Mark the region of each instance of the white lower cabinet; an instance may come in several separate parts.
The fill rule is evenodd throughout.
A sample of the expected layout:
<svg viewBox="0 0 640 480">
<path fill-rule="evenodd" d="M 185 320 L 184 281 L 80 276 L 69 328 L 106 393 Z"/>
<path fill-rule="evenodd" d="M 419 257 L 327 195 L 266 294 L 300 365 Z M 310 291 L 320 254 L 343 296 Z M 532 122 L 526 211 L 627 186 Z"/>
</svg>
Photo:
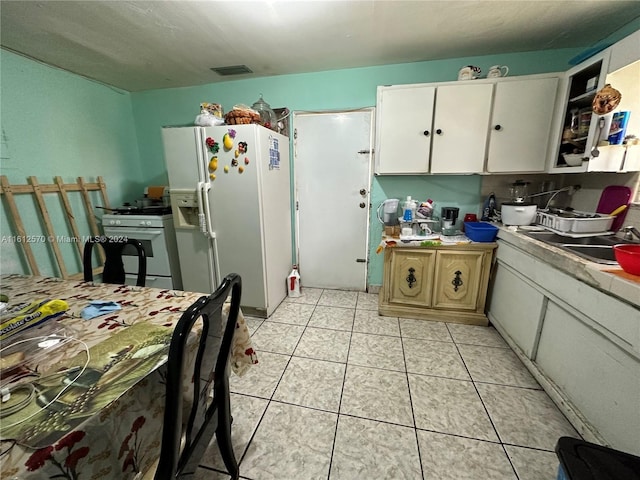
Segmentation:
<svg viewBox="0 0 640 480">
<path fill-rule="evenodd" d="M 638 453 L 640 449 L 640 361 L 622 350 L 614 347 L 605 337 L 597 334 L 579 317 L 554 302 L 549 302 L 546 309 L 535 361 L 541 371 L 555 382 L 573 404 L 579 406 L 580 411 L 598 430 L 603 437 L 613 442 L 622 450 Z"/>
<path fill-rule="evenodd" d="M 540 316 L 544 302 L 544 295 L 536 291 L 527 280 L 509 266 L 499 262 L 495 268 L 493 288 L 494 292 L 509 292 L 509 295 L 492 295 L 490 302 L 490 310 L 491 316 L 505 323 L 510 335 L 527 356 L 531 357 L 539 333 Z"/>
<path fill-rule="evenodd" d="M 501 237 L 498 241 L 497 264 L 488 301 L 488 317 L 551 397 L 574 425 L 587 439 L 604 442 L 617 449 L 640 455 L 640 313 L 638 309 L 575 278 L 517 247 Z"/>
</svg>

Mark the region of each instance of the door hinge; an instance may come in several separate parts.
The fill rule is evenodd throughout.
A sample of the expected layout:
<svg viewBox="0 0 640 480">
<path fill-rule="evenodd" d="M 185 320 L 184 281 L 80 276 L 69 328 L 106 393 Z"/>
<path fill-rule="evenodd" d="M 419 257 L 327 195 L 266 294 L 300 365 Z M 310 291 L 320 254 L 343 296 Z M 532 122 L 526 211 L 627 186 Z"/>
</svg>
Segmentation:
<svg viewBox="0 0 640 480">
<path fill-rule="evenodd" d="M 367 261 L 368 260 L 361 258 L 356 259 L 356 262 L 359 263 L 366 263 Z"/>
<path fill-rule="evenodd" d="M 368 150 L 370 149 L 362 149 L 364 150 L 360 150 L 356 153 L 361 154 L 367 154 L 374 153 L 375 150 L 374 149 Z"/>
<path fill-rule="evenodd" d="M 299 210 L 299 201 L 296 201 L 296 205 L 295 206 L 296 210 Z"/>
</svg>

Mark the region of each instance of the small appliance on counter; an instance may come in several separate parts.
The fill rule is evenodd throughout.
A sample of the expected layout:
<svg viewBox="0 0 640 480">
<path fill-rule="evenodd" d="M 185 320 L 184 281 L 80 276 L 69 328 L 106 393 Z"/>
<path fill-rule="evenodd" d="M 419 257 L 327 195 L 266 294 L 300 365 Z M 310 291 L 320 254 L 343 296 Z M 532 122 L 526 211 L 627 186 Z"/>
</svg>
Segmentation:
<svg viewBox="0 0 640 480">
<path fill-rule="evenodd" d="M 528 189 L 529 182 L 525 182 L 521 180 L 516 180 L 510 188 L 511 201 L 502 203 L 501 208 L 501 220 L 504 225 L 522 226 L 531 224 L 536 220 L 537 204 L 526 201 L 529 198 Z"/>
<path fill-rule="evenodd" d="M 456 223 L 459 213 L 459 207 L 442 207 L 441 211 L 442 233 L 444 235 L 455 235 L 457 232 L 456 227 Z"/>
<path fill-rule="evenodd" d="M 399 206 L 399 199 L 395 199 L 386 199 L 378 206 L 377 213 L 378 220 L 384 225 L 384 231 L 386 235 L 399 235 L 400 231 L 398 210 Z"/>
</svg>

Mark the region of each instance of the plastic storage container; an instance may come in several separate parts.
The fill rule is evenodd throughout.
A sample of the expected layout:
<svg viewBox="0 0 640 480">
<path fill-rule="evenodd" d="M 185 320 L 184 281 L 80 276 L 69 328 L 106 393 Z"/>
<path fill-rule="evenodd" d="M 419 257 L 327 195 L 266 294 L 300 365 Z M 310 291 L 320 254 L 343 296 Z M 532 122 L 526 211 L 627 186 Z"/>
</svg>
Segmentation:
<svg viewBox="0 0 640 480">
<path fill-rule="evenodd" d="M 640 457 L 629 454 L 599 445 L 569 437 L 561 437 L 556 444 L 555 451 L 560 463 L 557 480 L 640 480 Z"/>
<path fill-rule="evenodd" d="M 486 222 L 464 222 L 465 234 L 470 240 L 477 242 L 491 242 L 495 241 L 499 229 L 495 226 Z"/>
<path fill-rule="evenodd" d="M 416 210 L 417 205 L 415 201 L 413 201 L 411 196 L 407 196 L 407 198 L 403 206 L 403 220 L 406 222 L 411 222 L 415 218 Z"/>
</svg>

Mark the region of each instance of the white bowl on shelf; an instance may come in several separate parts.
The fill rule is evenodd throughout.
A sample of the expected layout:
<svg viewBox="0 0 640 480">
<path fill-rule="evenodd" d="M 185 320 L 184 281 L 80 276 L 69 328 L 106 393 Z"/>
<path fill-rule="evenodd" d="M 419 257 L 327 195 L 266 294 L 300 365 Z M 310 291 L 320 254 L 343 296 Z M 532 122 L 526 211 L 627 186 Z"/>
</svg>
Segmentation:
<svg viewBox="0 0 640 480">
<path fill-rule="evenodd" d="M 568 166 L 581 166 L 582 162 L 584 158 L 584 154 L 570 154 L 566 153 L 562 155 L 565 162 Z"/>
</svg>

